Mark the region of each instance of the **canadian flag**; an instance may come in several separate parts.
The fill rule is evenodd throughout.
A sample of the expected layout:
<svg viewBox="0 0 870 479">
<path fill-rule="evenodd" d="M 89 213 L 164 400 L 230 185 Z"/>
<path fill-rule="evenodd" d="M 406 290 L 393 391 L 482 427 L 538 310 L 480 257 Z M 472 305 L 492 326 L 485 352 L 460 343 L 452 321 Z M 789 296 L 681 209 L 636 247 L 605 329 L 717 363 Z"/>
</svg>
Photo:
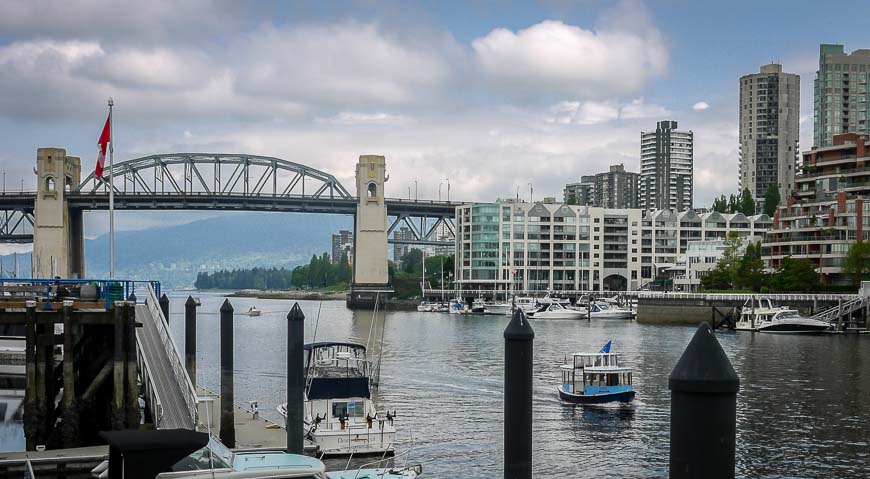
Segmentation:
<svg viewBox="0 0 870 479">
<path fill-rule="evenodd" d="M 106 121 L 103 129 L 98 141 L 99 149 L 95 172 L 95 176 L 99 178 L 103 178 L 104 162 L 106 155 L 108 143 L 111 141 L 111 112 Z"/>
</svg>

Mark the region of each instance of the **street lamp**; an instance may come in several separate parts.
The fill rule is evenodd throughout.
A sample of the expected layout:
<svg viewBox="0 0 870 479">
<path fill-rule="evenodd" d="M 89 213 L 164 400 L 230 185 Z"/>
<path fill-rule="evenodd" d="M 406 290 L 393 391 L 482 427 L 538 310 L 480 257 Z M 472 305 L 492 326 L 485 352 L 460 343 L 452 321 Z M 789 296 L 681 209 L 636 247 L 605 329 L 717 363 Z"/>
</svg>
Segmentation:
<svg viewBox="0 0 870 479">
<path fill-rule="evenodd" d="M 415 202 L 418 201 L 418 183 L 416 179 L 414 181 L 414 200 Z"/>
<path fill-rule="evenodd" d="M 449 178 L 445 178 L 445 180 L 447 183 L 447 202 L 451 201 L 450 200 L 450 185 Z"/>
<path fill-rule="evenodd" d="M 438 200 L 440 203 L 441 199 L 441 188 L 443 184 L 443 182 L 441 182 L 439 183 L 438 194 Z"/>
<path fill-rule="evenodd" d="M 533 201 L 533 186 L 531 182 L 529 182 L 528 185 L 530 189 L 530 203 L 534 202 Z"/>
</svg>

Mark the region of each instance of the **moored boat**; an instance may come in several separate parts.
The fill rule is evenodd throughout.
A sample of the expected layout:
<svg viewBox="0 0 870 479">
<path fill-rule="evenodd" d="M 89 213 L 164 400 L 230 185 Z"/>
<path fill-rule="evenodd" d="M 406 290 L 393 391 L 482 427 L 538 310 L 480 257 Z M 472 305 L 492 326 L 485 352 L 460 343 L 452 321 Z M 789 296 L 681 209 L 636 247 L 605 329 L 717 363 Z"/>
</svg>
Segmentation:
<svg viewBox="0 0 870 479">
<path fill-rule="evenodd" d="M 575 310 L 566 308 L 557 302 L 552 302 L 554 303 L 543 304 L 536 311 L 525 313 L 529 316 L 535 319 L 565 319 L 570 320 L 583 319 L 585 313 Z"/>
<path fill-rule="evenodd" d="M 775 333 L 805 334 L 820 333 L 830 329 L 831 325 L 826 322 L 815 319 L 803 317 L 798 311 L 784 306 L 776 306 L 770 298 L 753 298 L 746 301 L 741 310 L 740 316 L 735 326 L 735 330 Z"/>
<path fill-rule="evenodd" d="M 580 404 L 596 404 L 612 402 L 629 402 L 636 396 L 632 384 L 632 372 L 631 368 L 619 366 L 618 354 L 610 352 L 610 341 L 597 353 L 571 353 L 570 364 L 568 361 L 560 367 L 561 375 L 561 385 L 557 389 L 560 399 L 568 402 Z"/>
<path fill-rule="evenodd" d="M 396 412 L 378 410 L 371 398 L 371 383 L 372 365 L 366 356 L 366 347 L 360 344 L 348 342 L 320 342 L 304 344 L 306 379 L 306 389 L 304 395 L 304 431 L 299 432 L 318 446 L 323 455 L 348 455 L 385 454 L 394 452 L 395 424 Z M 277 407 L 280 414 L 286 418 L 286 403 Z"/>
<path fill-rule="evenodd" d="M 261 310 L 257 309 L 256 306 L 251 306 L 247 312 L 245 313 L 249 316 L 260 316 L 261 314 Z"/>
</svg>

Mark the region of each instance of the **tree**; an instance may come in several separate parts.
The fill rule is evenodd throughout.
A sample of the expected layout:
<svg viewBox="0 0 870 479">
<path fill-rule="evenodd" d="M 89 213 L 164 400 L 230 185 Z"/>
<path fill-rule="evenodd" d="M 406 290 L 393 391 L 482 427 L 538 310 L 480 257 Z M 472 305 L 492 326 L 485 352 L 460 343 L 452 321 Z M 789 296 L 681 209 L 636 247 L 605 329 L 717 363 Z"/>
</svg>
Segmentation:
<svg viewBox="0 0 870 479">
<path fill-rule="evenodd" d="M 772 218 L 774 215 L 781 200 L 780 194 L 778 188 L 778 186 L 774 183 L 769 186 L 764 196 L 764 209 L 763 213 L 767 215 Z"/>
<path fill-rule="evenodd" d="M 816 289 L 819 283 L 819 275 L 814 264 L 808 260 L 804 259 L 794 259 L 788 256 L 781 260 L 780 266 L 774 274 L 770 282 L 775 290 L 783 292 L 797 292 L 799 293 L 808 292 Z"/>
<path fill-rule="evenodd" d="M 715 198 L 712 206 L 712 210 L 719 213 L 728 213 L 728 206 L 727 201 L 724 194 L 719 197 Z"/>
<path fill-rule="evenodd" d="M 756 205 L 751 192 L 748 188 L 745 188 L 741 194 L 736 210 L 731 212 L 741 212 L 747 216 L 751 216 L 756 214 Z"/>
<path fill-rule="evenodd" d="M 739 200 L 736 195 L 732 194 L 730 194 L 728 199 L 727 208 L 727 213 L 734 213 L 739 207 Z"/>
<path fill-rule="evenodd" d="M 415 248 L 411 249 L 400 258 L 401 266 L 401 270 L 406 273 L 410 274 L 420 270 L 423 258 L 423 254 L 421 250 Z"/>
<path fill-rule="evenodd" d="M 870 242 L 865 242 L 860 240 L 851 245 L 844 260 L 843 267 L 843 272 L 851 278 L 854 287 L 858 287 L 861 281 L 867 278 L 870 273 Z"/>
<path fill-rule="evenodd" d="M 577 205 L 577 200 L 576 196 L 572 195 L 570 196 L 568 196 L 566 203 L 568 205 Z"/>
<path fill-rule="evenodd" d="M 717 269 L 721 269 L 722 273 L 727 277 L 732 288 L 736 288 L 740 282 L 740 268 L 742 259 L 741 250 L 743 246 L 743 241 L 737 232 L 731 231 L 723 242 L 725 247 L 722 258 L 717 261 Z"/>
<path fill-rule="evenodd" d="M 749 242 L 747 245 L 740 263 L 738 279 L 741 288 L 745 288 L 757 292 L 759 292 L 766 279 L 766 275 L 764 271 L 764 264 L 761 258 L 761 244 Z"/>
</svg>

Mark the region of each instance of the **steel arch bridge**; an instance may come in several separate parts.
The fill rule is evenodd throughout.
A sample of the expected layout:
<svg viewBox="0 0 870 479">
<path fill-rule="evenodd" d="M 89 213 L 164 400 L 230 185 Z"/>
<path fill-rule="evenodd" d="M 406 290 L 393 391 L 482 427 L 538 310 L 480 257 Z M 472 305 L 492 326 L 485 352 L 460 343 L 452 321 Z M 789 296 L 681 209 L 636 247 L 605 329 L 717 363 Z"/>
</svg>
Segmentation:
<svg viewBox="0 0 870 479">
<path fill-rule="evenodd" d="M 172 153 L 148 156 L 114 163 L 112 170 L 116 210 L 209 210 L 299 212 L 354 215 L 358 200 L 331 174 L 297 163 L 273 157 L 239 154 L 191 153 Z M 395 244 L 409 244 L 439 246 L 452 245 L 455 236 L 454 213 L 458 202 L 386 198 L 389 242 Z M 33 241 L 35 191 L 0 195 L 0 243 L 28 243 Z M 91 174 L 79 184 L 65 193 L 70 209 L 81 210 L 108 210 L 108 167 L 102 180 Z M 400 228 L 408 228 L 402 235 L 396 234 Z"/>
<path fill-rule="evenodd" d="M 178 195 L 202 194 L 218 196 L 250 196 L 328 198 L 350 199 L 354 198 L 333 175 L 287 160 L 271 157 L 237 154 L 176 153 L 149 156 L 116 163 L 103 177 L 114 176 L 113 184 L 115 193 Z M 109 183 L 103 179 L 99 179 L 92 173 L 75 189 L 74 194 L 94 194 L 108 192 Z M 306 190 L 306 180 L 313 180 L 314 184 Z"/>
</svg>

